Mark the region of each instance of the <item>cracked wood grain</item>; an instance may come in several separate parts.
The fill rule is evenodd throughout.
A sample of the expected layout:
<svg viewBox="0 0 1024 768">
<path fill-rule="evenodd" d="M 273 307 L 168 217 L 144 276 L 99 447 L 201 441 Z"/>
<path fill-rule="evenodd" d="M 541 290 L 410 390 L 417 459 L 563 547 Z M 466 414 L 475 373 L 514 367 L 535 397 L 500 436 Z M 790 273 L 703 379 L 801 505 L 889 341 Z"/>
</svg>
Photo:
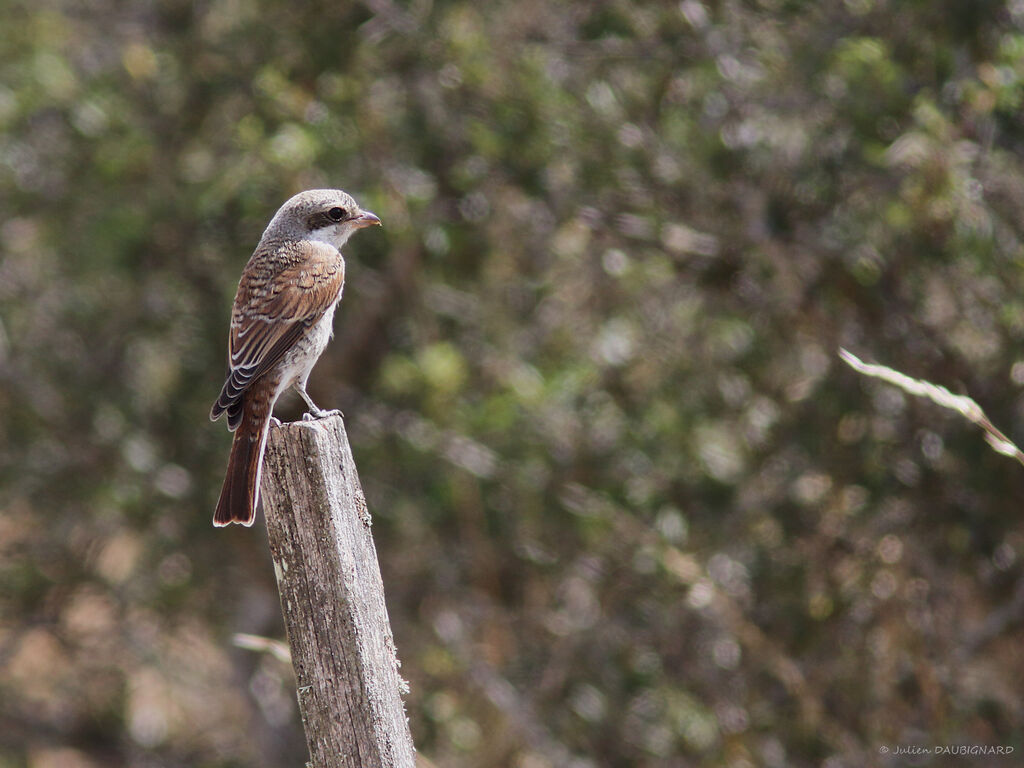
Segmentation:
<svg viewBox="0 0 1024 768">
<path fill-rule="evenodd" d="M 267 528 L 297 683 L 299 706 L 313 768 L 414 768 L 414 750 L 401 696 L 405 692 L 385 603 L 382 581 L 370 529 L 371 522 L 341 417 L 336 415 L 315 421 L 286 424 L 270 430 L 261 484 Z"/>
</svg>

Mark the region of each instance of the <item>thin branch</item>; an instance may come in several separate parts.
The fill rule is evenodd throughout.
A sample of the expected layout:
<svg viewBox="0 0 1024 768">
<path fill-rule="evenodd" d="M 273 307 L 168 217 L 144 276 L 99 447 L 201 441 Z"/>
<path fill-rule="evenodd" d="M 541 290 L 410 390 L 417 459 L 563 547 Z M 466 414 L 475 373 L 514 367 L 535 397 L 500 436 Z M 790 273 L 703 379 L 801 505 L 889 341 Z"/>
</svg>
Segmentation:
<svg viewBox="0 0 1024 768">
<path fill-rule="evenodd" d="M 232 638 L 233 644 L 237 647 L 248 650 L 259 652 L 268 653 L 277 659 L 287 664 L 292 662 L 290 651 L 286 643 L 273 639 L 245 633 L 235 633 Z"/>
<path fill-rule="evenodd" d="M 924 380 L 914 379 L 891 368 L 884 366 L 865 363 L 847 350 L 840 348 L 839 357 L 859 373 L 885 381 L 911 394 L 927 398 L 939 405 L 957 412 L 984 430 L 986 442 L 998 453 L 1015 458 L 1024 466 L 1024 453 L 997 428 L 991 422 L 977 403 L 967 396 L 955 395 L 946 388 Z"/>
</svg>

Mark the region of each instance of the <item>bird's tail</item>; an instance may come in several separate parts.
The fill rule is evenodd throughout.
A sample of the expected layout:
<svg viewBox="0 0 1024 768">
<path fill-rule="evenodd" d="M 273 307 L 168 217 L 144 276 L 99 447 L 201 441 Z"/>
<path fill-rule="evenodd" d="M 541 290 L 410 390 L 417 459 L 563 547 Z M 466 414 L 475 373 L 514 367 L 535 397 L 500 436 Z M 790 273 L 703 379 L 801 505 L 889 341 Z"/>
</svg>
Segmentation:
<svg viewBox="0 0 1024 768">
<path fill-rule="evenodd" d="M 240 426 L 235 432 L 224 482 L 213 519 L 214 527 L 224 527 L 234 522 L 250 527 L 254 522 L 259 503 L 259 493 L 262 464 L 276 391 L 276 381 L 263 380 L 246 393 Z"/>
</svg>

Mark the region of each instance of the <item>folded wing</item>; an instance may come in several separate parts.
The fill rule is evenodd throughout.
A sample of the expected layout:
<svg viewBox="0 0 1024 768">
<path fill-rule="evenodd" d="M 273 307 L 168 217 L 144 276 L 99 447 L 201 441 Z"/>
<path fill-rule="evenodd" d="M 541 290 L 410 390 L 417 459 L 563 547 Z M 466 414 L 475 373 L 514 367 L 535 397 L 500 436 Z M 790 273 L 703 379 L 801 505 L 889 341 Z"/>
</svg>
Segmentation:
<svg viewBox="0 0 1024 768">
<path fill-rule="evenodd" d="M 263 260 L 270 263 L 278 262 L 284 265 L 281 269 L 260 269 L 252 261 L 244 271 L 233 307 L 228 353 L 230 370 L 219 397 L 211 409 L 210 418 L 214 421 L 226 412 L 229 429 L 235 430 L 242 419 L 242 396 L 262 375 L 273 368 L 296 343 L 340 297 L 344 281 L 344 262 L 339 252 L 331 245 L 314 241 L 300 241 L 289 245 L 288 252 Z"/>
</svg>

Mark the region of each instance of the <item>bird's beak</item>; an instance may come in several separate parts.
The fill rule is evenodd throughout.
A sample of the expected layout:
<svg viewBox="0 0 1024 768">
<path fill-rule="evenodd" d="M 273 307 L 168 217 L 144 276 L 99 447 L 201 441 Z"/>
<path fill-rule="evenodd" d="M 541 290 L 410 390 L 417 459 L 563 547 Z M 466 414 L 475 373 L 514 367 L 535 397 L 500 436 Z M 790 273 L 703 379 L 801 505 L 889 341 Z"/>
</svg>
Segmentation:
<svg viewBox="0 0 1024 768">
<path fill-rule="evenodd" d="M 374 214 L 368 211 L 363 211 L 360 215 L 354 218 L 353 221 L 357 228 L 362 228 L 370 226 L 381 226 L 382 224 L 381 220 Z"/>
</svg>

